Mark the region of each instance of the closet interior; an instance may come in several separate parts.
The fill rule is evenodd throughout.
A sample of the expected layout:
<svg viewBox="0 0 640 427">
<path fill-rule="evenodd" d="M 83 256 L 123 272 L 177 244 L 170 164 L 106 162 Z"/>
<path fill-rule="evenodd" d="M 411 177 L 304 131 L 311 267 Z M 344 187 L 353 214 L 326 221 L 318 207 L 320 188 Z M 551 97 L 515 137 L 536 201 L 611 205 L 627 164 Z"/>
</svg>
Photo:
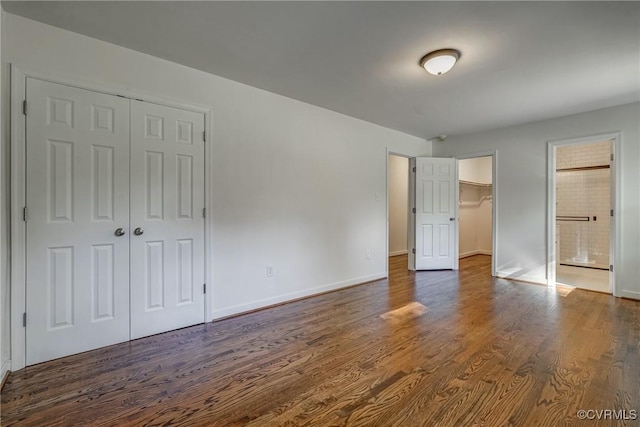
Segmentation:
<svg viewBox="0 0 640 427">
<path fill-rule="evenodd" d="M 461 258 L 477 255 L 492 255 L 492 223 L 493 209 L 492 156 L 459 160 L 459 167 L 459 253 Z"/>
</svg>

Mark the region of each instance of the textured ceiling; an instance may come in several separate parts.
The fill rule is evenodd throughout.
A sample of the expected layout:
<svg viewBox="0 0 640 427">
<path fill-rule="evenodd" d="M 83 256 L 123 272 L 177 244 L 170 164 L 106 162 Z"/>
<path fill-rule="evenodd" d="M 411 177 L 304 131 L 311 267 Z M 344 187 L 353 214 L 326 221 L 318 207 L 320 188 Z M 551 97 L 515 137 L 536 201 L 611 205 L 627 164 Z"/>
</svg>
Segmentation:
<svg viewBox="0 0 640 427">
<path fill-rule="evenodd" d="M 5 11 L 80 33 L 385 126 L 427 139 L 440 134 L 463 134 L 633 102 L 640 100 L 640 2 L 173 2 L 24 2 L 1 2 Z M 430 50 L 453 47 L 463 52 L 460 61 L 450 73 L 439 77 L 429 75 L 418 66 L 419 59 Z"/>
</svg>

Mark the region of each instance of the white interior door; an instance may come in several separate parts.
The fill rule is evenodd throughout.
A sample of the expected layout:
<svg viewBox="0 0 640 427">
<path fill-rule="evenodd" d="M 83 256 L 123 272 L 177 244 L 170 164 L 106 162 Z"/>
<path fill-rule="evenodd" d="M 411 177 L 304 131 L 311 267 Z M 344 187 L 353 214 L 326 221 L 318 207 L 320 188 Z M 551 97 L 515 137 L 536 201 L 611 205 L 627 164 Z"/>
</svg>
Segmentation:
<svg viewBox="0 0 640 427">
<path fill-rule="evenodd" d="M 412 172 L 415 167 L 415 184 L 411 187 L 415 190 L 414 201 L 415 212 L 413 216 L 415 249 L 415 270 L 458 269 L 458 218 L 457 211 L 458 183 L 457 160 L 450 158 L 437 158 L 417 157 L 411 161 Z"/>
<path fill-rule="evenodd" d="M 204 320 L 204 114 L 138 101 L 131 101 L 131 161 L 133 166 L 131 170 L 131 295 L 131 339 L 205 322 Z"/>
<path fill-rule="evenodd" d="M 27 248 L 26 267 L 26 291 L 27 323 L 26 327 L 27 365 L 124 341 L 129 340 L 129 239 L 128 235 L 129 211 L 129 100 L 122 98 L 29 78 L 27 82 L 26 153 Z M 124 231 L 120 237 L 115 231 L 120 228 Z"/>
</svg>

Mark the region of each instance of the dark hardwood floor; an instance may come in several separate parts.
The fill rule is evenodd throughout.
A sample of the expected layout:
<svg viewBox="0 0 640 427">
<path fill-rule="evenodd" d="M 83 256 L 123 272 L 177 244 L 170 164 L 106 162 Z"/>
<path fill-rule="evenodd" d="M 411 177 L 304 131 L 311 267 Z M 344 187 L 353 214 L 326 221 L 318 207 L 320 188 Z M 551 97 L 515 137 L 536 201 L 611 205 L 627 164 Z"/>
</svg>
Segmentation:
<svg viewBox="0 0 640 427">
<path fill-rule="evenodd" d="M 478 256 L 461 260 L 461 271 L 407 272 L 406 257 L 390 258 L 390 278 L 218 322 L 183 329 L 41 364 L 11 374 L 2 392 L 1 425 L 94 426 L 154 425 L 351 426 L 473 426 L 640 425 L 632 414 L 640 415 L 640 303 L 582 290 L 553 289 L 490 277 L 490 257 Z M 612 414 L 608 419 L 580 421 L 577 410 L 626 410 Z"/>
</svg>

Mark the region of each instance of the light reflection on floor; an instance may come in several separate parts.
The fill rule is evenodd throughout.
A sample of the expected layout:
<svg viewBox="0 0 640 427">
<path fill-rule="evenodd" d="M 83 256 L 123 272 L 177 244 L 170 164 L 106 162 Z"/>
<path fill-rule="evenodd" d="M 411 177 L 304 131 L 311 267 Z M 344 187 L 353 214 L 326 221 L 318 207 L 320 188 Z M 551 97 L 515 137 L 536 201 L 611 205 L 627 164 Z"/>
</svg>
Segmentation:
<svg viewBox="0 0 640 427">
<path fill-rule="evenodd" d="M 563 285 L 572 286 L 577 288 L 607 293 L 611 293 L 609 282 L 609 271 L 596 269 L 570 266 L 558 265 L 556 268 L 556 282 Z"/>
</svg>

